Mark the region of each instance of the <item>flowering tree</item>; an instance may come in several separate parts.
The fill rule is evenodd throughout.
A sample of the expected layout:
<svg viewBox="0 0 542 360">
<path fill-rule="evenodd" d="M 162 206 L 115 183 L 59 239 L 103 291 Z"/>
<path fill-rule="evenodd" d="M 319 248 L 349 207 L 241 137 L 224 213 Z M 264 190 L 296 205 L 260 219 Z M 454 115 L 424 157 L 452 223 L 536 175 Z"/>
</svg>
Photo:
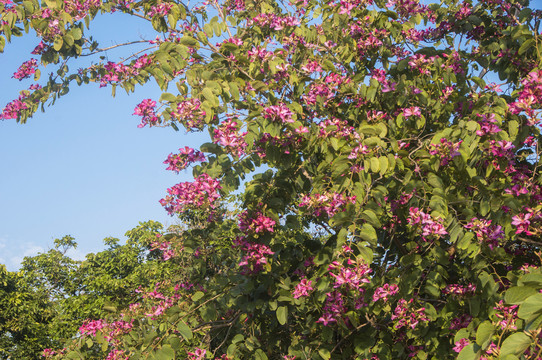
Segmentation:
<svg viewBox="0 0 542 360">
<path fill-rule="evenodd" d="M 195 5 L 172 1 L 89 1 L 69 0 L 21 1 L 1 0 L 0 46 L 32 28 L 41 40 L 33 54 L 14 74 L 15 79 L 40 78 L 40 68 L 55 69 L 46 81 L 36 82 L 3 109 L 0 118 L 25 122 L 36 110 L 66 94 L 72 83 L 131 90 L 154 80 L 164 92 L 159 99 L 144 99 L 133 112 L 141 119 L 140 127 L 164 126 L 189 131 L 208 131 L 213 141 L 197 149 L 185 148 L 167 158 L 168 170 L 180 171 L 192 165 L 195 181 L 173 185 L 161 201 L 167 211 L 183 220 L 185 228 L 157 234 L 155 247 L 177 271 L 167 280 L 141 291 L 138 301 L 105 319 L 88 319 L 65 349 L 46 349 L 46 358 L 87 359 L 407 359 L 535 359 L 542 355 L 542 281 L 541 260 L 542 188 L 538 146 L 542 89 L 540 11 L 530 10 L 528 0 L 442 1 L 438 5 L 409 0 L 273 1 L 213 0 Z M 101 62 L 73 72 L 68 67 L 80 55 L 97 55 L 103 50 L 84 34 L 96 15 L 111 12 L 148 19 L 159 36 L 147 41 L 153 49 L 115 62 Z"/>
</svg>

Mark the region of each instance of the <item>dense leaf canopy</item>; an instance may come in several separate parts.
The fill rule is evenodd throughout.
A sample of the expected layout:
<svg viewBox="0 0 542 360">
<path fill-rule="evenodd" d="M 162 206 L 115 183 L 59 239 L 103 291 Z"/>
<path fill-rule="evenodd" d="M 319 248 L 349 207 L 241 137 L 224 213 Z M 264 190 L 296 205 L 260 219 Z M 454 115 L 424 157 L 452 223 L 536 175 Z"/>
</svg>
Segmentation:
<svg viewBox="0 0 542 360">
<path fill-rule="evenodd" d="M 168 1 L 24 0 L 0 0 L 0 49 L 26 32 L 35 32 L 42 41 L 13 77 L 37 81 L 4 108 L 0 118 L 25 122 L 39 109 L 53 103 L 75 84 L 132 90 L 154 80 L 163 91 L 159 99 L 143 99 L 133 112 L 141 119 L 140 127 L 162 126 L 189 132 L 208 131 L 213 141 L 195 149 L 183 147 L 165 161 L 172 172 L 192 168 L 194 180 L 172 186 L 160 203 L 183 224 L 167 231 L 153 226 L 133 238 L 153 236 L 128 256 L 127 249 L 106 252 L 107 267 L 97 283 L 92 280 L 106 261 L 92 256 L 71 271 L 51 272 L 54 253 L 28 260 L 24 269 L 36 280 L 27 284 L 29 291 L 44 291 L 46 301 L 72 305 L 54 313 L 71 324 L 63 329 L 66 342 L 44 352 L 48 359 L 486 359 L 539 359 L 542 353 L 542 285 L 541 258 L 542 188 L 539 150 L 542 92 L 540 10 L 530 9 L 528 0 L 442 1 L 438 4 L 408 0 L 273 1 L 217 0 L 196 4 Z M 158 37 L 126 44 L 147 43 L 148 49 L 115 62 L 98 59 L 104 48 L 85 34 L 99 14 L 116 12 L 115 16 L 136 16 L 150 21 Z M 73 71 L 69 66 L 79 56 L 97 56 L 95 65 Z M 57 280 L 62 283 L 62 298 L 54 292 Z M 72 323 L 86 316 L 77 333 Z M 78 304 L 84 294 L 92 294 L 94 300 L 87 299 Z M 40 80 L 43 68 L 51 74 Z"/>
</svg>

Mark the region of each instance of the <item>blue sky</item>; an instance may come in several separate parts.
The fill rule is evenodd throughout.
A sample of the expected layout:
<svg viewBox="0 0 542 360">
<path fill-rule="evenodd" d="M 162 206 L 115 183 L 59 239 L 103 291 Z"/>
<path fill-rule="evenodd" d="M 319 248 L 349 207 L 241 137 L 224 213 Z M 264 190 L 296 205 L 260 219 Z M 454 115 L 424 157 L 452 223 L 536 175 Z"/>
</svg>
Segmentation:
<svg viewBox="0 0 542 360">
<path fill-rule="evenodd" d="M 178 175 L 165 169 L 163 162 L 169 153 L 185 146 L 197 147 L 208 139 L 204 134 L 187 134 L 183 131 L 176 132 L 170 128 L 137 128 L 139 117 L 131 115 L 137 103 L 146 98 L 158 99 L 160 93 L 156 85 L 147 85 L 129 96 L 120 88 L 112 99 L 110 87 L 100 89 L 96 83 L 81 87 L 74 86 L 68 94 L 43 113 L 39 112 L 23 126 L 12 120 L 0 121 L 0 263 L 6 264 L 9 270 L 16 270 L 23 257 L 46 251 L 53 246 L 53 240 L 68 234 L 74 236 L 80 247 L 70 255 L 82 259 L 86 253 L 98 251 L 103 248 L 102 238 L 111 236 L 123 239 L 126 231 L 136 226 L 139 221 L 156 220 L 166 224 L 175 224 L 175 219 L 167 215 L 158 202 L 166 193 L 167 188 L 179 182 L 192 180 L 190 170 Z M 0 55 L 0 107 L 18 96 L 18 91 L 27 87 L 33 82 L 27 79 L 21 82 L 11 77 L 21 63 L 31 57 L 30 52 L 38 42 L 31 34 L 7 45 L 4 53 Z M 96 20 L 92 32 L 103 47 L 143 37 L 151 40 L 155 34 L 147 23 L 139 19 L 110 15 Z M 48 66 L 41 73 L 45 75 L 51 70 Z M 109 52 L 112 61 L 116 60 L 115 53 Z"/>
</svg>

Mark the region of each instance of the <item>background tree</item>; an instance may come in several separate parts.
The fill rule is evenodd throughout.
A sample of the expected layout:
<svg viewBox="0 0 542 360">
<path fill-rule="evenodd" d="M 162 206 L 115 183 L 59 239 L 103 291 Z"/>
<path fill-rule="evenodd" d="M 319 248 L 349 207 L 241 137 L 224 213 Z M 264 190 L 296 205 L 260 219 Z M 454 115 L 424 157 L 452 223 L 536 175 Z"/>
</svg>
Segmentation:
<svg viewBox="0 0 542 360">
<path fill-rule="evenodd" d="M 540 12 L 529 8 L 528 0 L 478 2 L 447 0 L 431 5 L 405 0 L 347 0 L 336 2 L 305 0 L 292 3 L 238 0 L 191 5 L 167 1 L 56 1 L 12 3 L 8 0 L 1 5 L 3 35 L 8 41 L 32 28 L 42 40 L 34 50 L 43 65 L 59 67 L 41 86 L 35 84 L 3 109 L 2 118 L 24 122 L 39 108 L 66 94 L 72 82 L 124 88 L 127 92 L 154 79 L 164 92 L 158 100 L 144 99 L 135 109 L 142 126 L 168 126 L 194 131 L 208 130 L 213 141 L 196 150 L 186 147 L 167 157 L 168 170 L 180 171 L 193 164 L 194 181 L 176 184 L 161 201 L 168 212 L 181 218 L 187 225 L 161 237 L 158 246 L 166 263 L 177 264 L 171 276 L 142 294 L 140 300 L 105 319 L 86 321 L 66 350 L 46 350 L 47 358 L 136 359 L 140 358 L 373 359 L 431 358 L 492 359 L 537 358 L 542 352 L 539 336 L 542 317 L 540 258 L 541 191 L 538 142 L 542 91 L 540 66 Z M 154 49 L 117 62 L 100 62 L 72 73 L 67 65 L 78 56 L 100 54 L 99 45 L 84 34 L 98 13 L 120 12 L 149 20 L 160 36 L 149 40 Z M 39 79 L 37 58 L 24 63 L 14 77 Z"/>
</svg>

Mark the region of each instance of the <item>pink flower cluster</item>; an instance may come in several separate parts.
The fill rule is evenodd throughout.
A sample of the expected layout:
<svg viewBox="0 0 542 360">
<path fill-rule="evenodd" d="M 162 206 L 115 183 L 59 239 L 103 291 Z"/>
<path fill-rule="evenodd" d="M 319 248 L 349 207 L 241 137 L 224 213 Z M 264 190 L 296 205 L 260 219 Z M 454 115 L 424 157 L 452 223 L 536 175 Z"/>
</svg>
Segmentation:
<svg viewBox="0 0 542 360">
<path fill-rule="evenodd" d="M 172 117 L 184 122 L 187 129 L 189 130 L 196 129 L 200 129 L 203 125 L 206 114 L 206 112 L 201 109 L 201 103 L 199 99 L 192 98 L 181 102 L 177 105 L 177 109 L 171 113 Z"/>
<path fill-rule="evenodd" d="M 509 107 L 510 112 L 514 114 L 519 114 L 524 111 L 529 119 L 528 125 L 533 125 L 537 124 L 541 121 L 537 117 L 536 109 L 542 104 L 542 70 L 530 72 L 525 79 L 522 80 L 523 87 L 519 92 L 517 101 L 510 104 Z"/>
<path fill-rule="evenodd" d="M 326 192 L 322 194 L 313 194 L 309 196 L 307 195 L 303 196 L 299 207 L 305 207 L 308 212 L 313 215 L 318 217 L 319 216 L 326 215 L 331 218 L 337 213 L 344 211 L 347 204 L 350 203 L 355 204 L 356 198 L 355 196 L 346 196 L 345 194 L 333 192 Z"/>
<path fill-rule="evenodd" d="M 424 212 L 418 208 L 412 207 L 409 210 L 409 216 L 407 219 L 408 223 L 414 228 L 416 232 L 421 232 L 421 236 L 426 240 L 425 237 L 430 237 L 439 238 L 442 236 L 448 234 L 443 224 L 443 219 L 439 218 L 434 219 L 431 215 Z"/>
<path fill-rule="evenodd" d="M 378 287 L 375 291 L 373 295 L 373 302 L 375 302 L 379 300 L 384 300 L 382 301 L 387 302 L 389 297 L 394 295 L 398 293 L 399 292 L 399 288 L 396 284 L 392 284 L 392 285 L 385 283 L 382 287 Z"/>
<path fill-rule="evenodd" d="M 347 267 L 340 262 L 336 261 L 329 265 L 329 275 L 335 279 L 333 287 L 338 288 L 344 287 L 347 289 L 353 289 L 361 292 L 365 291 L 362 288 L 363 284 L 370 283 L 369 276 L 371 270 L 368 265 L 361 261 L 347 259 Z"/>
<path fill-rule="evenodd" d="M 99 319 L 100 320 L 85 320 L 79 330 L 82 335 L 91 334 L 89 335 L 95 336 L 98 331 L 100 331 L 107 326 L 107 322 L 103 320 Z"/>
<path fill-rule="evenodd" d="M 275 55 L 270 51 L 258 46 L 259 47 L 254 47 L 250 50 L 247 53 L 247 54 L 251 60 L 252 61 L 258 60 L 262 61 L 266 61 L 275 57 Z"/>
<path fill-rule="evenodd" d="M 109 352 L 109 353 L 105 360 L 127 360 L 130 358 L 129 354 L 127 354 L 125 350 L 113 349 Z"/>
<path fill-rule="evenodd" d="M 310 88 L 307 94 L 302 96 L 304 101 L 307 105 L 316 105 L 319 96 L 323 101 L 324 106 L 326 106 L 330 100 L 334 99 L 336 92 L 332 88 L 326 84 L 311 84 Z"/>
<path fill-rule="evenodd" d="M 108 84 L 116 83 L 124 81 L 139 74 L 139 70 L 144 68 L 151 64 L 152 60 L 149 56 L 145 54 L 137 59 L 130 65 L 126 65 L 119 63 L 109 62 L 103 67 L 106 73 L 100 76 L 100 87 L 104 87 Z"/>
<path fill-rule="evenodd" d="M 470 344 L 469 340 L 465 338 L 462 338 L 454 344 L 453 350 L 458 353 L 461 352 L 462 349 Z"/>
<path fill-rule="evenodd" d="M 37 67 L 38 67 L 36 59 L 30 59 L 30 60 L 23 62 L 23 63 L 13 75 L 12 77 L 21 81 L 22 80 L 30 77 L 31 75 L 35 74 Z"/>
<path fill-rule="evenodd" d="M 354 127 L 349 125 L 347 121 L 335 117 L 330 119 L 326 119 L 318 124 L 319 128 L 319 137 L 322 138 L 336 137 L 349 138 L 351 137 L 355 140 L 361 140 L 361 138 Z"/>
<path fill-rule="evenodd" d="M 495 140 L 491 140 L 488 142 L 489 146 L 488 150 L 491 155 L 497 158 L 512 159 L 515 155 L 514 151 L 515 147 L 510 141 L 502 140 L 497 141 Z"/>
<path fill-rule="evenodd" d="M 262 27 L 268 27 L 277 31 L 282 30 L 287 27 L 296 26 L 300 24 L 300 20 L 298 18 L 291 16 L 281 17 L 276 14 L 272 13 L 263 13 L 259 14 L 251 20 L 247 21 L 249 26 L 255 24 Z"/>
<path fill-rule="evenodd" d="M 141 122 L 137 127 L 141 128 L 148 124 L 150 126 L 156 125 L 159 119 L 155 111 L 156 106 L 156 102 L 151 99 L 145 99 L 135 107 L 133 115 L 141 116 L 142 118 Z"/>
<path fill-rule="evenodd" d="M 407 118 L 414 116 L 421 116 L 421 111 L 419 107 L 417 106 L 413 106 L 404 109 L 403 112 L 404 117 Z"/>
<path fill-rule="evenodd" d="M 445 166 L 455 157 L 460 155 L 459 150 L 462 140 L 456 143 L 451 142 L 445 138 L 441 138 L 439 144 L 430 144 L 429 153 L 434 156 L 438 156 L 440 159 L 440 165 Z"/>
<path fill-rule="evenodd" d="M 180 213 L 184 212 L 189 208 L 198 208 L 204 210 L 209 208 L 213 209 L 217 207 L 217 202 L 220 197 L 219 191 L 221 188 L 219 181 L 211 178 L 208 174 L 202 174 L 192 182 L 186 182 L 180 183 L 171 188 L 168 189 L 168 196 L 165 198 L 160 200 L 161 205 L 165 207 L 169 214 Z"/>
<path fill-rule="evenodd" d="M 472 316 L 468 314 L 463 314 L 458 317 L 452 319 L 449 329 L 452 330 L 459 330 L 468 326 L 472 320 Z"/>
<path fill-rule="evenodd" d="M 309 296 L 309 292 L 315 289 L 312 286 L 312 281 L 305 278 L 304 277 L 296 286 L 292 294 L 295 299 L 306 296 Z"/>
<path fill-rule="evenodd" d="M 302 71 L 309 75 L 310 75 L 316 72 L 322 72 L 323 70 L 319 63 L 316 61 L 312 60 L 308 60 L 306 64 L 304 64 L 301 68 Z"/>
<path fill-rule="evenodd" d="M 488 135 L 500 132 L 502 130 L 496 125 L 497 121 L 495 115 L 496 114 L 482 114 L 484 115 L 477 114 L 477 115 L 480 119 L 479 118 L 478 122 L 480 126 L 480 129 L 476 131 L 476 135 L 481 136 Z"/>
<path fill-rule="evenodd" d="M 167 160 L 163 163 L 168 165 L 167 170 L 175 171 L 177 173 L 184 169 L 194 162 L 202 162 L 206 160 L 206 159 L 203 153 L 187 146 L 183 147 L 185 148 L 180 148 L 178 154 L 169 153 Z"/>
<path fill-rule="evenodd" d="M 30 53 L 36 55 L 40 55 L 44 53 L 44 52 L 50 47 L 43 42 L 44 41 L 40 41 L 40 42 L 34 49 L 34 50 Z"/>
<path fill-rule="evenodd" d="M 334 291 L 327 294 L 326 302 L 323 308 L 323 315 L 315 322 L 322 323 L 325 327 L 333 323 L 337 322 L 338 319 L 342 319 L 346 312 L 347 308 L 342 294 L 338 291 Z"/>
<path fill-rule="evenodd" d="M 101 6 L 102 2 L 99 0 L 64 0 L 65 5 L 64 10 L 72 16 L 74 21 L 80 20 L 86 17 L 91 10 L 97 9 Z"/>
<path fill-rule="evenodd" d="M 443 294 L 447 295 L 451 294 L 454 295 L 463 296 L 472 295 L 474 294 L 476 290 L 476 286 L 472 283 L 467 285 L 451 284 L 447 285 L 443 291 Z"/>
<path fill-rule="evenodd" d="M 0 115 L 0 120 L 15 119 L 17 119 L 22 111 L 28 108 L 27 104 L 21 101 L 22 97 L 18 99 L 14 100 L 7 104 Z"/>
<path fill-rule="evenodd" d="M 279 120 L 284 123 L 293 123 L 294 121 L 291 110 L 284 104 L 276 105 L 267 107 L 263 109 L 263 118 L 275 121 Z"/>
<path fill-rule="evenodd" d="M 504 300 L 500 300 L 494 308 L 496 311 L 495 317 L 498 319 L 494 324 L 494 325 L 499 327 L 503 330 L 517 330 L 516 321 L 518 318 L 517 312 L 518 310 L 518 305 L 514 305 L 506 306 L 504 304 Z"/>
<path fill-rule="evenodd" d="M 394 327 L 396 329 L 400 329 L 404 327 L 409 327 L 413 329 L 421 322 L 426 322 L 430 319 L 426 316 L 424 307 L 415 310 L 411 309 L 413 303 L 413 299 L 410 299 L 408 302 L 404 299 L 400 299 L 391 317 L 391 320 L 398 320 Z"/>
<path fill-rule="evenodd" d="M 264 216 L 261 212 L 257 212 L 249 216 L 248 211 L 243 211 L 239 216 L 239 229 L 246 233 L 257 233 L 272 232 L 274 231 L 275 221 L 268 217 Z"/>
<path fill-rule="evenodd" d="M 249 242 L 245 237 L 241 237 L 236 240 L 236 246 L 240 246 L 243 250 L 244 254 L 241 260 L 238 265 L 241 267 L 241 273 L 247 275 L 256 274 L 264 270 L 264 265 L 268 264 L 267 256 L 275 254 L 271 250 L 269 246 L 259 243 Z"/>
<path fill-rule="evenodd" d="M 323 314 L 317 321 L 325 326 L 340 321 L 348 324 L 349 321 L 346 315 L 349 309 L 353 309 L 357 310 L 367 305 L 364 300 L 365 288 L 363 288 L 363 284 L 371 283 L 369 278 L 371 271 L 370 267 L 361 260 L 355 257 L 351 258 L 349 256 L 353 253 L 351 248 L 344 245 L 342 250 L 339 254 L 339 258 L 344 258 L 332 262 L 329 266 L 329 274 L 334 280 L 333 287 L 334 291 L 327 293 L 326 301 L 323 307 Z"/>
<path fill-rule="evenodd" d="M 159 3 L 159 4 L 151 6 L 151 7 L 147 15 L 152 18 L 152 17 L 157 16 L 163 17 L 168 15 L 170 12 L 173 6 L 173 4 L 169 3 Z"/>
<path fill-rule="evenodd" d="M 500 225 L 492 225 L 492 220 L 480 219 L 476 218 L 472 218 L 470 222 L 464 227 L 471 230 L 475 233 L 479 241 L 487 243 L 491 250 L 492 249 L 498 246 L 500 241 L 504 239 L 504 231 Z"/>
<path fill-rule="evenodd" d="M 417 69 L 420 74 L 425 75 L 431 75 L 431 69 L 433 65 L 435 60 L 438 57 L 434 56 L 430 57 L 429 58 L 422 54 L 414 54 L 410 59 L 408 63 L 411 67 L 413 69 Z"/>
<path fill-rule="evenodd" d="M 417 14 L 428 15 L 432 20 L 432 11 L 427 5 L 423 5 L 417 0 L 388 0 L 386 7 L 395 7 L 395 10 L 402 18 L 407 19 Z"/>
<path fill-rule="evenodd" d="M 362 144 L 358 144 L 351 152 L 347 158 L 353 160 L 358 158 L 360 154 L 363 155 L 370 153 L 369 149 L 366 145 Z"/>
<path fill-rule="evenodd" d="M 537 215 L 533 217 L 534 213 L 532 212 L 527 211 L 526 213 L 521 213 L 512 217 L 512 221 L 511 224 L 516 226 L 517 227 L 516 232 L 516 234 L 519 234 L 524 233 L 529 236 L 535 234 L 529 229 L 531 224 L 531 220 L 536 220 L 540 219 L 540 215 Z"/>
<path fill-rule="evenodd" d="M 183 284 L 177 285 L 175 287 L 175 293 L 171 296 L 167 296 L 163 293 L 159 291 L 160 287 L 162 284 L 159 282 L 155 284 L 155 290 L 143 293 L 142 297 L 145 299 L 150 299 L 152 306 L 145 312 L 145 316 L 154 319 L 157 317 L 162 315 L 169 308 L 170 308 L 180 299 L 181 295 L 177 291 L 181 288 Z"/>
<path fill-rule="evenodd" d="M 195 352 L 188 352 L 189 360 L 201 360 L 205 359 L 206 351 L 205 349 L 197 348 L 193 351 Z"/>
<path fill-rule="evenodd" d="M 222 122 L 218 128 L 214 130 L 214 135 L 213 140 L 219 145 L 226 147 L 226 150 L 235 156 L 239 157 L 245 154 L 245 150 L 247 146 L 247 144 L 244 139 L 246 132 L 239 134 L 239 124 L 232 118 L 228 118 L 226 121 Z"/>
<path fill-rule="evenodd" d="M 386 73 L 385 70 L 381 69 L 373 69 L 371 74 L 373 75 L 371 77 L 379 82 L 381 86 L 381 91 L 384 93 L 389 92 L 395 90 L 396 82 L 391 83 L 386 77 Z"/>
<path fill-rule="evenodd" d="M 0 0 L 0 5 L 1 3 L 4 7 L 3 12 L 9 12 L 16 13 L 17 11 L 13 2 L 14 1 L 8 0 Z"/>
<path fill-rule="evenodd" d="M 130 332 L 133 326 L 133 318 L 131 322 L 122 321 L 121 320 L 110 323 L 108 323 L 104 320 L 92 320 L 87 319 L 83 323 L 79 330 L 82 335 L 89 335 L 96 336 L 96 332 L 102 332 L 106 340 L 110 342 L 115 340 L 115 338 L 119 336 Z"/>
<path fill-rule="evenodd" d="M 360 8 L 364 8 L 369 5 L 370 5 L 374 4 L 372 0 L 339 0 L 339 4 L 335 4 L 332 2 L 328 4 L 331 6 L 338 6 L 339 8 L 339 14 L 346 14 L 350 15 L 352 10 Z"/>
<path fill-rule="evenodd" d="M 165 262 L 166 261 L 174 257 L 176 254 L 175 250 L 171 247 L 172 243 L 169 241 L 162 241 L 158 240 L 151 243 L 151 250 L 159 250 L 162 254 L 162 258 Z M 160 238 L 159 233 L 157 236 L 159 240 Z"/>
<path fill-rule="evenodd" d="M 383 40 L 389 35 L 389 31 L 385 29 L 374 29 L 369 32 L 362 28 L 358 25 L 352 25 L 349 33 L 355 37 L 360 37 L 357 41 L 357 48 L 361 56 L 365 56 L 368 51 L 375 50 L 379 48 L 384 44 Z"/>
</svg>

